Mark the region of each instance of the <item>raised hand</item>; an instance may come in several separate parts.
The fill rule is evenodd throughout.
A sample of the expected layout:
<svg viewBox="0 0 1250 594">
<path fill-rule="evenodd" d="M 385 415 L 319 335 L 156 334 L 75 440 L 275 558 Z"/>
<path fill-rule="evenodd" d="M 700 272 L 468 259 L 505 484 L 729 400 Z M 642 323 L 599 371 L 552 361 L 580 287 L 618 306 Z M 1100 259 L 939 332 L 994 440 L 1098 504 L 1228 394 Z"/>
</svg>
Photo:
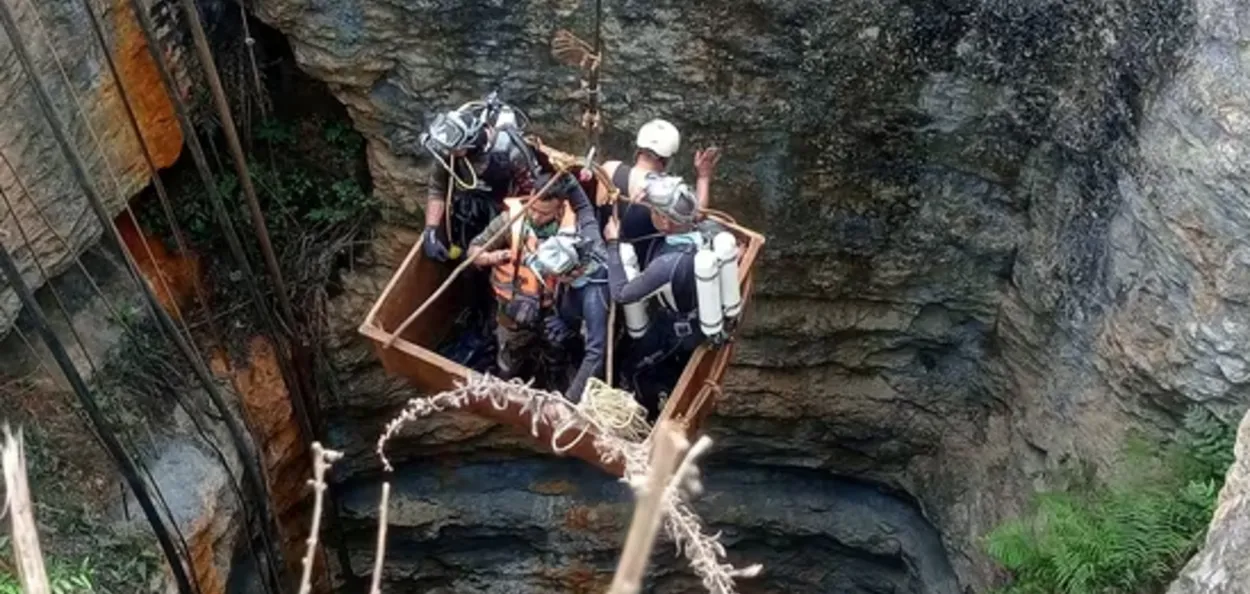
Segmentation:
<svg viewBox="0 0 1250 594">
<path fill-rule="evenodd" d="M 721 155 L 720 148 L 713 146 L 706 149 L 697 150 L 694 157 L 694 163 L 699 178 L 710 178 Z"/>
</svg>

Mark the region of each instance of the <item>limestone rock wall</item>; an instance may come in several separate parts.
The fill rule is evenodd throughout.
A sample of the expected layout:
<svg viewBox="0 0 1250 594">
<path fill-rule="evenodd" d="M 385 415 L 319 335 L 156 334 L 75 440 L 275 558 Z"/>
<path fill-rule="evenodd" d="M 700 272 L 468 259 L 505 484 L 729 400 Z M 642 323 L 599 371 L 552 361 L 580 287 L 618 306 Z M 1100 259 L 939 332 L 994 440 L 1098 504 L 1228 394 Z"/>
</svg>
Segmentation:
<svg viewBox="0 0 1250 594">
<path fill-rule="evenodd" d="M 754 306 L 712 430 L 726 459 L 763 467 L 800 468 L 873 480 L 910 493 L 939 532 L 962 585 L 981 591 L 996 579 L 977 540 L 1004 516 L 1014 514 L 1057 465 L 1075 460 L 1105 461 L 1127 428 L 1166 429 L 1193 402 L 1235 419 L 1247 400 L 1246 228 L 1245 63 L 1247 8 L 1232 0 L 1118 0 L 1096 3 L 1043 0 L 731 1 L 715 3 L 623 0 L 604 3 L 606 137 L 600 154 L 628 157 L 633 130 L 652 116 L 672 119 L 685 134 L 678 169 L 689 173 L 691 149 L 716 142 L 727 149 L 714 187 L 716 204 L 768 235 Z M 349 334 L 413 237 L 425 179 L 410 132 L 433 111 L 495 89 L 528 110 L 549 142 L 581 150 L 575 74 L 549 58 L 549 41 L 558 27 L 590 36 L 593 3 L 558 0 L 512 2 L 259 0 L 256 13 L 288 36 L 302 68 L 329 84 L 367 138 L 376 193 L 391 209 L 375 269 L 356 271 L 337 313 Z M 356 364 L 356 403 L 385 415 L 406 393 L 368 367 L 368 350 L 345 335 L 343 361 Z M 428 444 L 452 441 L 449 451 L 469 452 L 499 443 L 488 427 L 450 420 L 421 433 L 419 455 L 434 455 Z"/>
<path fill-rule="evenodd" d="M 1231 594 L 1244 591 L 1250 580 L 1250 528 L 1246 524 L 1250 514 L 1250 414 L 1241 421 L 1235 452 L 1236 458 L 1219 497 L 1218 505 L 1203 548 L 1186 566 L 1167 594 Z"/>
<path fill-rule="evenodd" d="M 28 284 L 36 289 L 46 282 L 34 264 L 37 260 L 53 277 L 68 268 L 76 257 L 100 238 L 101 229 L 41 113 L 34 92 L 21 69 L 8 38 L 0 34 L 0 152 L 11 168 L 0 160 L 0 190 L 13 206 L 14 213 L 0 201 L 0 241 L 16 258 Z M 149 183 L 149 172 L 138 142 L 126 116 L 117 85 L 90 28 L 89 16 L 80 0 L 15 2 L 11 5 L 41 77 L 110 212 L 119 213 L 126 201 Z M 128 0 L 89 0 L 104 26 L 109 46 L 158 167 L 167 167 L 179 157 L 183 137 Z M 176 19 L 172 4 L 162 0 L 147 3 L 164 41 L 174 41 Z M 0 279 L 0 334 L 6 333 L 20 308 L 16 296 Z M 169 57 L 176 66 L 183 62 L 182 43 L 168 43 Z M 23 231 L 29 239 L 30 250 L 21 236 Z"/>
</svg>

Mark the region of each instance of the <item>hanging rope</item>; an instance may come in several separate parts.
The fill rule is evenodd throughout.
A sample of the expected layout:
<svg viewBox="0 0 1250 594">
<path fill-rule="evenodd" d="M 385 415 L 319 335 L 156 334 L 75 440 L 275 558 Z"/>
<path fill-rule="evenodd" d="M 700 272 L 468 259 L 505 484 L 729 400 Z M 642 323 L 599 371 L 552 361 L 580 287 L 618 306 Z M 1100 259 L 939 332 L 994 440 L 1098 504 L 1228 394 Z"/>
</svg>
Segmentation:
<svg viewBox="0 0 1250 594">
<path fill-rule="evenodd" d="M 214 453 L 230 479 L 230 487 L 245 509 L 250 509 L 249 503 L 240 490 L 238 484 L 238 479 L 223 453 L 209 434 L 197 410 L 188 404 L 179 392 L 172 391 L 172 400 L 187 413 L 198 434 Z M 40 271 L 51 294 L 67 322 L 68 328 L 92 372 L 93 376 L 98 375 L 99 367 L 86 347 L 58 290 L 51 281 L 51 277 L 40 265 Z M 112 301 L 102 290 L 93 276 L 76 255 L 73 260 L 96 297 L 112 314 L 128 336 L 137 337 L 139 332 L 120 315 Z M 29 193 L 21 177 L 1 150 L 0 159 L 12 173 L 15 182 L 46 227 L 68 252 L 72 252 L 71 246 L 52 226 L 45 213 Z M 33 253 L 30 239 L 15 211 L 12 200 L 0 189 L 0 196 L 9 213 L 13 215 L 19 233 L 29 252 Z M 170 518 L 182 549 L 188 550 L 184 537 L 176 524 L 161 491 L 157 488 L 145 466 L 141 465 L 166 513 Z M 52 378 L 52 372 L 38 357 L 37 352 L 18 326 L 12 327 L 34 355 L 39 366 Z M 93 434 L 103 448 L 103 443 L 86 417 L 79 411 L 75 410 L 87 427 L 92 429 Z M 40 262 L 34 258 L 37 267 Z"/>
<path fill-rule="evenodd" d="M 270 277 L 282 321 L 287 327 L 292 365 L 296 367 L 285 379 L 291 393 L 290 401 L 305 444 L 309 448 L 313 442 L 324 442 L 324 426 L 320 417 L 316 391 L 310 380 L 313 375 L 305 364 L 307 349 L 297 332 L 296 319 L 285 283 L 266 226 L 263 212 L 251 180 L 246 161 L 213 57 L 194 0 L 181 0 L 181 5 L 212 94 L 243 193 L 250 212 L 253 229 Z M 353 571 L 340 529 L 339 504 L 334 490 L 330 489 L 327 494 L 330 504 L 328 528 L 334 534 L 341 566 L 349 581 L 355 584 L 358 580 Z M 131 0 L 137 12 L 144 12 L 140 0 Z M 275 343 L 275 349 L 282 348 Z"/>
<path fill-rule="evenodd" d="M 0 271 L 6 278 L 31 318 L 36 329 L 77 396 L 81 405 L 97 428 L 100 436 L 105 442 L 107 450 L 135 495 L 156 536 L 172 572 L 180 594 L 192 594 L 197 591 L 192 587 L 188 572 L 168 530 L 156 509 L 144 483 L 140 478 L 134 463 L 111 432 L 99 408 L 60 340 L 52 330 L 38 303 L 23 279 L 7 249 L 0 246 Z M 19 53 L 25 50 L 16 34 L 16 25 L 7 3 L 0 1 L 0 20 Z"/>
<path fill-rule="evenodd" d="M 147 43 L 149 54 L 155 63 L 166 93 L 173 103 L 174 110 L 196 169 L 207 192 L 219 225 L 243 278 L 264 332 L 279 353 L 277 360 L 285 385 L 294 392 L 302 389 L 286 349 L 286 342 L 281 340 L 279 324 L 266 303 L 255 273 L 243 248 L 241 240 L 226 208 L 199 136 L 190 116 L 190 111 L 180 94 L 167 59 L 155 34 L 155 27 L 142 0 L 130 0 L 131 7 Z M 270 545 L 266 545 L 272 554 L 266 556 L 270 570 L 269 575 L 278 588 L 282 552 Z M 335 539 L 339 542 L 338 551 L 341 565 L 350 578 L 354 578 L 340 539 Z M 268 507 L 268 495 L 256 495 L 263 498 L 267 530 L 273 530 L 275 519 Z M 337 503 L 330 510 L 332 520 L 337 519 Z M 330 522 L 331 531 L 337 531 L 337 522 Z M 293 397 L 293 408 L 298 408 L 299 403 Z M 259 477 L 259 465 L 255 473 Z M 212 143 L 211 135 L 207 140 Z"/>
<path fill-rule="evenodd" d="M 62 313 L 71 334 L 87 362 L 93 377 L 99 374 L 99 370 L 93 360 L 75 326 L 72 315 L 62 299 L 59 291 L 51 282 L 51 277 L 41 263 L 14 207 L 6 192 L 0 189 L 0 199 L 3 203 L 7 212 L 13 219 L 20 238 L 27 250 L 42 280 L 44 285 L 48 287 L 55 303 Z"/>
<path fill-rule="evenodd" d="M 181 355 L 191 364 L 195 374 L 215 405 L 222 414 L 236 442 L 246 449 L 251 444 L 242 437 L 243 433 L 229 413 L 225 401 L 204 364 L 184 339 L 177 327 L 160 305 L 150 286 L 143 280 L 137 265 L 126 249 L 118 231 L 112 222 L 86 170 L 86 166 L 74 145 L 69 142 L 63 122 L 55 111 L 49 94 L 33 65 L 29 51 L 7 4 L 0 1 L 0 19 L 8 35 L 22 69 L 34 91 L 41 113 L 49 125 L 55 139 L 66 157 L 75 180 L 84 192 L 88 202 L 104 230 L 104 234 L 123 257 L 133 280 L 140 288 L 147 304 L 164 332 L 173 340 Z M 245 461 L 256 458 L 252 456 L 245 456 Z"/>
<path fill-rule="evenodd" d="M 83 263 L 76 250 L 56 229 L 49 219 L 44 210 L 33 197 L 20 176 L 1 148 L 0 151 L 0 160 L 10 172 L 20 190 L 30 204 L 45 227 L 62 246 L 71 257 L 75 265 L 87 280 L 94 292 L 101 296 L 105 295 Z M 125 319 L 114 306 L 109 299 L 104 298 L 102 302 L 116 321 L 120 323 L 127 331 L 131 330 Z"/>
<path fill-rule="evenodd" d="M 33 3 L 28 2 L 29 10 L 35 17 L 35 25 L 46 44 L 63 82 L 69 93 L 76 108 L 76 113 L 87 129 L 96 150 L 112 182 L 118 199 L 124 208 L 124 212 L 140 236 L 139 240 L 148 259 L 152 263 L 157 281 L 168 296 L 176 318 L 187 337 L 191 339 L 191 333 L 184 316 L 176 301 L 174 292 L 170 288 L 162 271 L 150 248 L 141 226 L 130 205 L 128 198 L 116 169 L 108 157 L 99 136 L 89 118 L 86 109 L 74 89 L 74 85 L 67 72 L 55 48 L 50 35 Z M 194 342 L 190 342 L 197 356 L 204 359 Z"/>
<path fill-rule="evenodd" d="M 92 373 L 92 377 L 99 377 L 100 369 L 78 331 L 74 322 L 73 316 L 47 271 L 39 260 L 28 235 L 7 194 L 0 188 L 0 198 L 13 220 L 24 246 L 31 257 L 40 276 L 43 284 L 47 287 L 64 319 L 71 335 Z M 163 510 L 168 518 L 177 538 L 179 553 L 184 559 L 190 559 L 189 547 L 161 491 L 144 465 L 139 464 L 139 468 L 144 471 Z M 201 591 L 198 580 L 193 578 L 193 583 L 197 592 Z M 130 449 L 135 449 L 132 443 Z M 95 438 L 100 439 L 98 433 Z M 22 340 L 26 342 L 23 334 Z"/>
</svg>

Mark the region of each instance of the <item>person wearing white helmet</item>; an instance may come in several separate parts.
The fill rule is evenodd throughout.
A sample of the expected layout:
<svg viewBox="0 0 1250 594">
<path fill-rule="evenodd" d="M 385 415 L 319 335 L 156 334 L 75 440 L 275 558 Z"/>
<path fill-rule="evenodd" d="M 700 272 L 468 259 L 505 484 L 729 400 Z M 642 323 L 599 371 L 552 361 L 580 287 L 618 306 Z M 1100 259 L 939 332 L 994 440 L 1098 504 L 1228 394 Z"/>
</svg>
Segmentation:
<svg viewBox="0 0 1250 594">
<path fill-rule="evenodd" d="M 653 238 L 659 234 L 647 209 L 635 207 L 634 203 L 640 201 L 651 176 L 667 173 L 669 165 L 680 148 L 681 138 L 679 130 L 671 123 L 663 119 L 653 119 L 639 128 L 635 142 L 636 148 L 634 164 L 628 165 L 620 161 L 606 161 L 603 166 L 605 172 L 611 179 L 613 184 L 627 199 L 620 207 L 620 239 L 633 243 L 638 254 L 651 253 Z M 710 198 L 710 185 L 715 167 L 720 157 L 720 151 L 716 146 L 695 151 L 694 162 L 697 175 L 694 194 L 700 209 L 708 207 Z M 601 217 L 606 221 L 609 213 L 601 213 Z"/>
</svg>

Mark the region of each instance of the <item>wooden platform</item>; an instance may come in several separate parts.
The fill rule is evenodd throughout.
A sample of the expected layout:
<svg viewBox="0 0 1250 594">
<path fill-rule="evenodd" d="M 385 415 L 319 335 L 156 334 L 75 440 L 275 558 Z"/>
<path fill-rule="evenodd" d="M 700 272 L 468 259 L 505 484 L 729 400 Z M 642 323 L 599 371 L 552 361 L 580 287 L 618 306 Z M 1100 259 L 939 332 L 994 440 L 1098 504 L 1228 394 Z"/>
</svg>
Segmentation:
<svg viewBox="0 0 1250 594">
<path fill-rule="evenodd" d="M 388 371 L 405 377 L 422 392 L 431 394 L 455 388 L 457 382 L 467 378 L 471 370 L 433 351 L 451 331 L 465 287 L 453 286 L 387 348 L 386 344 L 395 329 L 449 277 L 455 265 L 427 260 L 423 254 L 422 241 L 418 241 L 400 265 L 358 330 L 374 342 L 379 359 Z M 689 436 L 693 436 L 716 405 L 720 382 L 733 355 L 734 341 L 717 348 L 704 344 L 694 352 L 667 400 L 661 419 L 673 419 Z M 754 264 L 765 240 L 762 235 L 728 221 L 722 221 L 739 239 L 739 276 L 743 299 L 744 316 L 751 295 Z M 470 409 L 475 413 L 514 427 L 526 434 L 530 433 L 531 417 L 516 405 L 498 411 L 488 404 L 480 404 Z M 619 477 L 623 472 L 621 465 L 603 463 L 593 445 L 593 434 L 589 434 L 568 452 Z M 549 452 L 553 427 L 539 422 L 539 440 Z"/>
</svg>

